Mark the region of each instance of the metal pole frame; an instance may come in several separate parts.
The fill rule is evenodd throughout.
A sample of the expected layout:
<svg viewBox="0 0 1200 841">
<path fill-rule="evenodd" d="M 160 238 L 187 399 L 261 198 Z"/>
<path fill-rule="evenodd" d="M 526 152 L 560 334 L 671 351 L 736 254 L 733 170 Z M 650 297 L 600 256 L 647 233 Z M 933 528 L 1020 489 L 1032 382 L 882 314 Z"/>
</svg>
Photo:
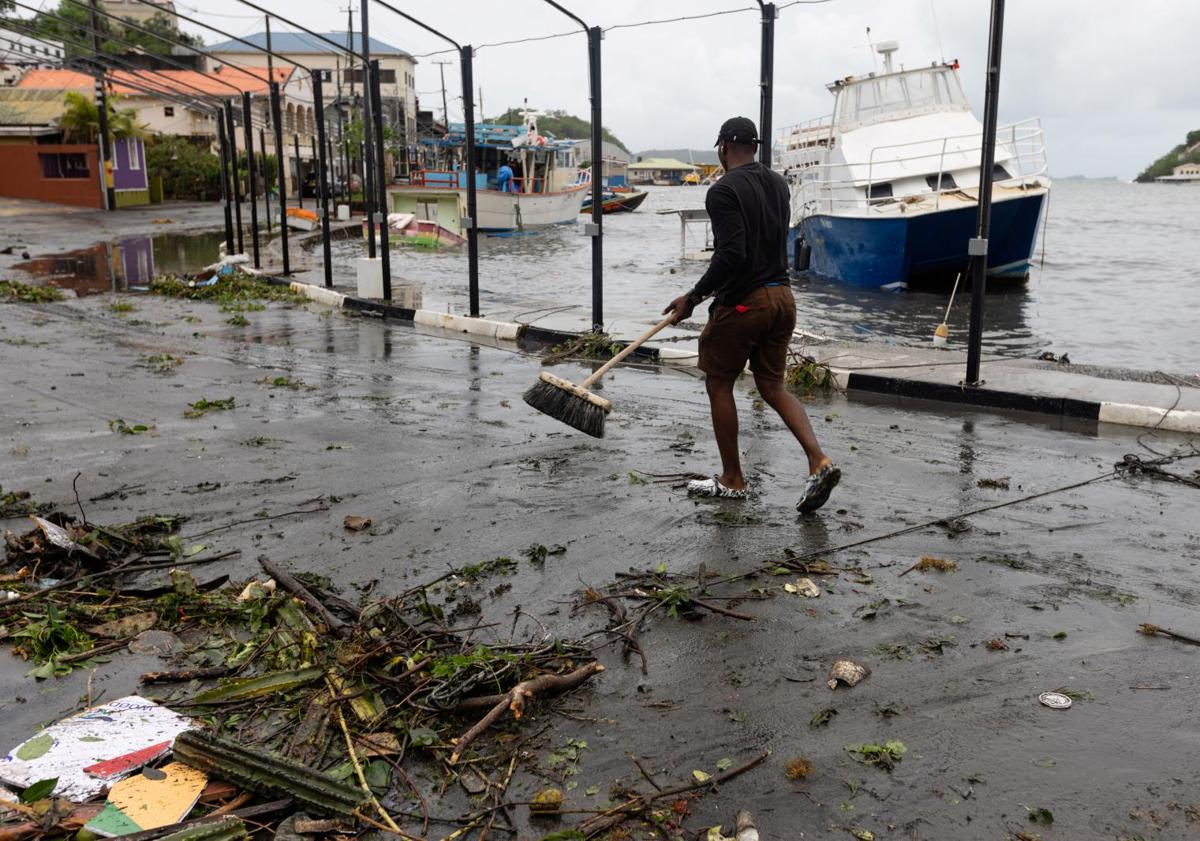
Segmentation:
<svg viewBox="0 0 1200 841">
<path fill-rule="evenodd" d="M 474 108 L 470 88 L 473 83 L 473 51 L 470 45 L 461 45 L 444 34 L 383 0 L 374 0 L 377 4 L 452 45 L 459 51 L 464 93 L 465 153 L 467 164 L 467 217 L 462 221 L 467 231 L 470 310 L 471 317 L 479 317 L 479 270 L 477 197 L 474 174 L 475 143 L 474 130 Z M 366 3 L 372 0 L 362 0 Z"/>
<path fill-rule="evenodd" d="M 371 110 L 377 142 L 375 146 L 376 158 L 376 181 L 378 193 L 378 209 L 375 215 L 379 225 L 379 251 L 381 263 L 383 298 L 390 301 L 392 296 L 391 284 L 390 253 L 387 219 L 387 181 L 384 176 L 385 166 L 385 155 L 380 84 L 380 64 L 378 58 L 370 61 L 370 86 Z"/>
<path fill-rule="evenodd" d="M 279 188 L 279 215 L 281 230 L 281 247 L 283 276 L 290 276 L 290 267 L 287 213 L 285 163 L 286 157 L 283 141 L 282 117 L 279 85 L 273 79 L 270 84 L 270 101 L 274 126 L 274 138 L 277 157 L 277 181 Z"/>
<path fill-rule="evenodd" d="M 592 313 L 593 331 L 603 330 L 603 228 L 602 192 L 603 168 L 601 74 L 601 43 L 604 31 L 599 27 L 590 27 L 577 16 L 553 0 L 544 1 L 579 24 L 588 35 L 589 79 L 591 103 L 591 144 L 592 220 L 585 228 L 586 233 L 592 237 Z"/>
<path fill-rule="evenodd" d="M 777 8 L 774 3 L 764 3 L 758 0 L 761 12 L 760 89 L 760 117 L 759 122 L 760 140 L 759 161 L 768 167 L 772 166 L 773 140 L 773 78 L 774 56 L 774 28 L 777 15 Z"/>
<path fill-rule="evenodd" d="M 234 198 L 234 205 L 237 236 L 237 250 L 239 254 L 244 253 L 244 239 L 241 210 L 242 198 L 240 184 L 240 177 L 237 160 L 235 125 L 232 104 L 227 100 L 224 107 L 224 115 L 227 125 L 227 133 L 231 143 L 231 170 Z"/>
<path fill-rule="evenodd" d="M 477 216 L 478 210 L 475 168 L 475 122 L 472 96 L 473 78 L 473 48 L 465 44 L 460 50 L 461 60 L 461 78 L 463 90 L 465 138 L 465 173 L 467 187 L 469 302 L 469 316 L 480 317 Z"/>
<path fill-rule="evenodd" d="M 257 201 L 257 168 L 254 155 L 251 96 L 250 92 L 243 92 L 242 104 L 243 112 L 244 143 L 248 162 L 248 182 L 251 220 L 253 265 L 257 269 L 261 269 L 260 258 L 260 248 Z"/>
<path fill-rule="evenodd" d="M 226 238 L 226 254 L 232 252 L 235 246 L 234 239 L 232 212 L 229 199 L 229 169 L 227 161 L 228 147 L 224 122 L 222 113 L 218 111 L 217 121 L 218 133 L 218 141 L 221 153 L 220 162 L 221 197 L 224 219 Z"/>
<path fill-rule="evenodd" d="M 303 179 L 300 174 L 300 149 L 298 132 L 297 134 L 294 130 L 293 139 L 294 159 L 297 166 L 296 183 L 298 198 L 298 207 L 303 208 Z"/>
<path fill-rule="evenodd" d="M 270 189 L 272 182 L 267 164 L 266 153 L 266 149 L 265 128 L 259 127 L 259 153 L 261 157 L 260 163 L 260 167 L 262 171 L 265 208 L 265 216 L 267 223 L 267 230 L 268 234 L 273 233 L 272 229 L 270 195 Z"/>
<path fill-rule="evenodd" d="M 324 270 L 324 283 L 326 288 L 333 288 L 328 198 L 329 192 L 327 184 L 326 131 L 322 86 L 322 81 L 319 73 L 313 77 L 314 108 L 317 126 L 318 166 L 318 207 L 317 211 L 321 221 Z"/>
<path fill-rule="evenodd" d="M 972 292 L 965 385 L 975 387 L 982 385 L 980 377 L 983 325 L 987 277 L 988 249 L 992 195 L 992 173 L 994 168 L 1005 0 L 992 0 L 989 39 L 984 115 L 979 183 L 977 226 L 976 237 L 968 241 L 969 270 L 972 280 Z"/>
</svg>

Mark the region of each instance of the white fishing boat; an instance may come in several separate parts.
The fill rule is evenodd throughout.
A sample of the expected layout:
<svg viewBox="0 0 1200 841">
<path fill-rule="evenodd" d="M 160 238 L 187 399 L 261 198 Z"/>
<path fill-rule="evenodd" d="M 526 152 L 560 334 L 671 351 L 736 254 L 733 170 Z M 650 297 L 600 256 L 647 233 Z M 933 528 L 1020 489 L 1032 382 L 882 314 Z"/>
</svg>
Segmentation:
<svg viewBox="0 0 1200 841">
<path fill-rule="evenodd" d="M 477 227 L 482 231 L 504 232 L 575 222 L 592 183 L 588 171 L 579 169 L 576 145 L 571 141 L 561 141 L 538 131 L 535 111 L 523 111 L 524 125 L 477 124 L 475 128 Z M 389 188 L 389 193 L 411 207 L 413 201 L 430 203 L 449 192 L 459 195 L 462 216 L 466 216 L 467 175 L 463 160 L 465 149 L 465 125 L 452 123 L 446 136 L 439 138 L 422 138 L 436 166 L 415 171 L 409 185 Z M 513 173 L 511 180 L 501 182 L 500 171 L 506 164 Z M 394 210 L 402 202 L 393 198 Z"/>
<path fill-rule="evenodd" d="M 959 80 L 957 61 L 896 70 L 892 64 L 897 42 L 884 42 L 875 47 L 884 57 L 884 72 L 843 78 L 826 86 L 835 98 L 833 114 L 779 131 L 773 149 L 773 166 L 789 180 L 792 208 L 789 248 L 794 265 L 852 284 L 868 286 L 945 282 L 967 267 L 967 243 L 975 234 L 983 126 L 972 112 Z M 989 275 L 1003 278 L 1026 279 L 1050 188 L 1041 125 L 1036 118 L 997 128 L 988 259 Z"/>
</svg>

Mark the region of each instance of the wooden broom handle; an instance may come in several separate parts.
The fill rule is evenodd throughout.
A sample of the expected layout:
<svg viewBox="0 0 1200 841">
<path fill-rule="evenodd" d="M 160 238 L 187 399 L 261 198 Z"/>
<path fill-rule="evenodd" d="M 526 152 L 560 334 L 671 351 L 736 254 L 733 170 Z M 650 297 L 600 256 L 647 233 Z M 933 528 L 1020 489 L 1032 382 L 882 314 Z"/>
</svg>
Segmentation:
<svg viewBox="0 0 1200 841">
<path fill-rule="evenodd" d="M 580 384 L 582 389 L 587 389 L 600 379 L 612 368 L 621 362 L 643 344 L 666 327 L 671 325 L 676 317 L 674 311 L 649 330 L 628 345 Z"/>
</svg>

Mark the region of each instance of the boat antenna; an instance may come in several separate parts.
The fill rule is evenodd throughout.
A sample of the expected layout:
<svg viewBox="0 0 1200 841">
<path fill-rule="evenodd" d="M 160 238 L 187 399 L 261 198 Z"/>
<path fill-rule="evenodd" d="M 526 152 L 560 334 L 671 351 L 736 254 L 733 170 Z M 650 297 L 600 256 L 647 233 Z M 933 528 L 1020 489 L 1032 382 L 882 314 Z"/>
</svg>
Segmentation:
<svg viewBox="0 0 1200 841">
<path fill-rule="evenodd" d="M 874 45 L 871 38 L 871 27 L 867 25 L 866 30 L 867 43 L 868 49 L 872 57 L 873 72 L 878 72 L 877 63 L 875 55 Z"/>
<path fill-rule="evenodd" d="M 940 28 L 938 22 L 936 11 L 936 0 L 930 0 L 930 6 L 934 29 L 939 50 L 940 62 L 945 65 L 944 49 L 940 35 Z"/>
</svg>

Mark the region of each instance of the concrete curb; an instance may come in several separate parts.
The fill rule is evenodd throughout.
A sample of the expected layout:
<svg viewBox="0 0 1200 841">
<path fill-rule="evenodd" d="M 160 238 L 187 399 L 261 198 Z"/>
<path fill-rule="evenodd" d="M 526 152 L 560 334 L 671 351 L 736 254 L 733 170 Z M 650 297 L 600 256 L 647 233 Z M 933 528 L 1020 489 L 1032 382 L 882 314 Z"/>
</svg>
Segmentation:
<svg viewBox="0 0 1200 841">
<path fill-rule="evenodd" d="M 1200 412 L 1104 401 L 1092 401 L 985 388 L 967 389 L 957 385 L 899 378 L 831 367 L 835 387 L 843 391 L 856 391 L 965 405 L 986 409 L 1000 409 L 1099 422 L 1188 433 L 1200 433 Z M 276 278 L 266 278 L 272 283 L 289 286 L 293 291 L 321 304 L 375 314 L 420 325 L 481 337 L 515 342 L 523 338 L 549 344 L 559 344 L 574 340 L 579 334 L 522 324 L 399 307 L 379 301 L 358 298 L 318 286 Z M 633 354 L 638 358 L 678 367 L 694 367 L 697 363 L 697 353 L 676 348 L 644 346 Z"/>
</svg>

